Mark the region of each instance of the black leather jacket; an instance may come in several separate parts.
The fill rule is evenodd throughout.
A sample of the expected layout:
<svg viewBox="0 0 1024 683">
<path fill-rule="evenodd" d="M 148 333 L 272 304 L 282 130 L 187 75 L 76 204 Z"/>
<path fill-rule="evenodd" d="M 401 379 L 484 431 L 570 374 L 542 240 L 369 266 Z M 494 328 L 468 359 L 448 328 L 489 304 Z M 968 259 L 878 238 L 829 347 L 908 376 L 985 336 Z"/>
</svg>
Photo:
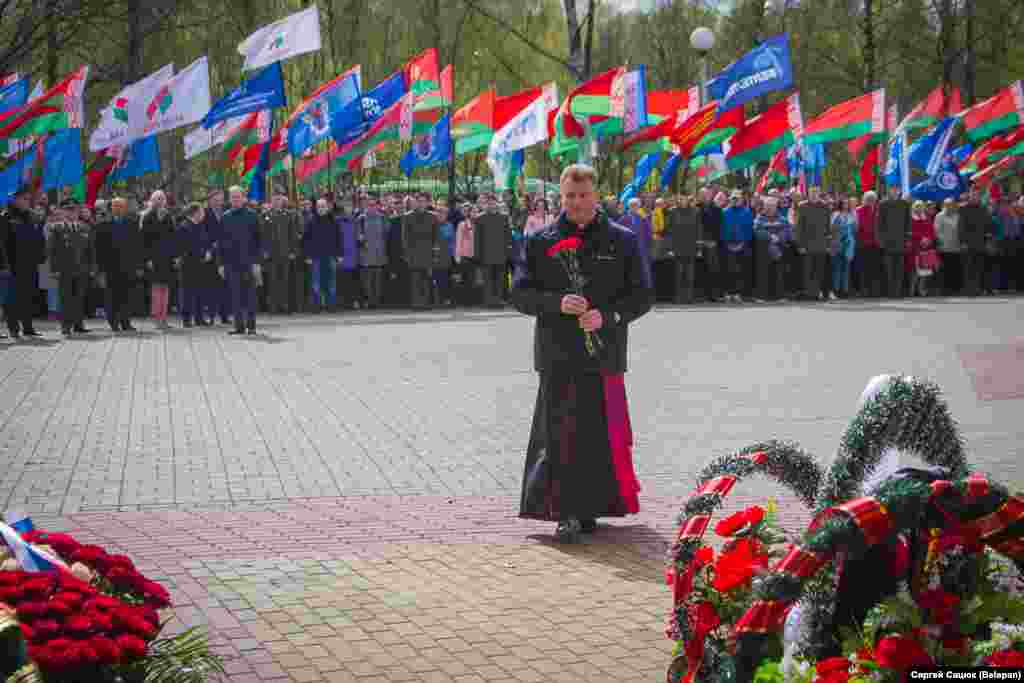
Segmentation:
<svg viewBox="0 0 1024 683">
<path fill-rule="evenodd" d="M 604 213 L 598 213 L 597 218 L 582 232 L 583 246 L 579 253 L 580 268 L 587 281 L 583 293 L 592 307 L 602 311 L 603 327 L 597 331 L 606 346 L 594 359 L 588 356 L 577 317 L 563 314 L 561 310 L 561 298 L 571 292 L 570 282 L 560 258 L 547 255 L 547 250 L 561 239 L 577 234 L 576 226 L 569 223 L 563 214 L 559 220 L 527 238 L 525 261 L 516 265 L 511 300 L 519 312 L 536 317 L 534 350 L 536 371 L 546 371 L 556 368 L 582 372 L 623 373 L 627 368 L 628 325 L 649 311 L 653 304 L 655 295 L 648 263 L 641 253 L 637 236 L 632 232 L 610 221 Z"/>
</svg>

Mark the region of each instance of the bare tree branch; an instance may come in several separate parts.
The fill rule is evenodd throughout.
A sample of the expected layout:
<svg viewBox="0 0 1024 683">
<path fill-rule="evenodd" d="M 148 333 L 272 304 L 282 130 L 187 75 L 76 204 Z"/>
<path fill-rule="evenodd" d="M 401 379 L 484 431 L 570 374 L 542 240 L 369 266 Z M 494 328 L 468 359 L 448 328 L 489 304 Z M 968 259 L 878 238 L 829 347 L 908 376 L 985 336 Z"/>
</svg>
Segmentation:
<svg viewBox="0 0 1024 683">
<path fill-rule="evenodd" d="M 462 0 L 476 13 L 487 18 L 507 31 L 529 47 L 534 51 L 548 59 L 562 66 L 575 76 L 579 75 L 571 63 L 547 50 L 525 35 L 514 26 L 504 19 L 481 7 L 478 0 Z"/>
</svg>

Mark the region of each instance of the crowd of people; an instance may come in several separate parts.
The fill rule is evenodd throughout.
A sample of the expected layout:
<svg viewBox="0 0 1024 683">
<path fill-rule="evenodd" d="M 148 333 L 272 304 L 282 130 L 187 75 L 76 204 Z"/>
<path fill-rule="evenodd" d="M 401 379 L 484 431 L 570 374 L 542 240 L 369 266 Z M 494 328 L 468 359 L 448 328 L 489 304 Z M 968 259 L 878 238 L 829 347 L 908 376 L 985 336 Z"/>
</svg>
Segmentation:
<svg viewBox="0 0 1024 683">
<path fill-rule="evenodd" d="M 132 319 L 149 315 L 158 331 L 169 329 L 175 312 L 184 328 L 226 324 L 233 334 L 255 333 L 257 313 L 290 314 L 388 307 L 505 306 L 513 269 L 522 259 L 526 238 L 558 219 L 558 196 L 486 194 L 449 202 L 426 195 L 352 193 L 341 198 L 329 194 L 292 203 L 286 194 L 275 194 L 265 205 L 248 200 L 238 187 L 211 192 L 203 203 L 174 204 L 159 190 L 138 208 L 121 196 L 97 203 L 94 209 L 71 203 L 50 206 L 46 195 L 22 191 L 0 217 L 0 301 L 10 337 L 39 336 L 32 321 L 45 314 L 60 320 L 64 336 L 89 332 L 84 321 L 100 315 L 115 333 L 134 331 Z M 659 300 L 685 304 L 704 301 L 729 303 L 992 293 L 1018 291 L 1024 284 L 1024 198 L 1002 194 L 984 205 L 975 189 L 960 202 L 948 200 L 941 205 L 903 199 L 895 188 L 882 200 L 873 191 L 857 197 L 773 190 L 763 194 L 706 186 L 694 196 L 644 194 L 623 205 L 613 196 L 601 202 L 604 214 L 636 233 L 650 264 Z"/>
</svg>

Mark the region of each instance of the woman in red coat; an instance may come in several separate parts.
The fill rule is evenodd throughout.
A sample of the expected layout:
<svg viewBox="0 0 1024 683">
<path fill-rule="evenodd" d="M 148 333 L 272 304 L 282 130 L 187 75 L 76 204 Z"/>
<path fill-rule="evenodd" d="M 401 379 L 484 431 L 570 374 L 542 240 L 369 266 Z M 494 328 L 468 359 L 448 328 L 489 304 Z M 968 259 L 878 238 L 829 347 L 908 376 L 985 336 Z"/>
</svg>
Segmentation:
<svg viewBox="0 0 1024 683">
<path fill-rule="evenodd" d="M 918 200 L 912 204 L 912 213 L 911 236 L 909 247 L 906 251 L 905 268 L 910 277 L 910 289 L 911 295 L 918 295 L 918 258 L 922 252 L 934 249 L 936 237 L 933 220 L 929 216 L 925 202 Z"/>
</svg>

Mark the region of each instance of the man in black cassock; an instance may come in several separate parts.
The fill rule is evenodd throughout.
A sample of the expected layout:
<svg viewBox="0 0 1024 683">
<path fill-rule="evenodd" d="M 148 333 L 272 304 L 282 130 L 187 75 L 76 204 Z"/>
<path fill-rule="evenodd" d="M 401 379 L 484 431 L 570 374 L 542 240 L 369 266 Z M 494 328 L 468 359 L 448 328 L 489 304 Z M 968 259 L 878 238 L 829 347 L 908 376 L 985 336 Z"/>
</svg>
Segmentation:
<svg viewBox="0 0 1024 683">
<path fill-rule="evenodd" d="M 534 346 L 535 368 L 539 373 L 540 384 L 526 461 L 520 516 L 558 522 L 557 538 L 568 543 L 577 540 L 579 534 L 595 531 L 597 517 L 631 515 L 639 511 L 637 493 L 639 489 L 632 463 L 632 437 L 623 379 L 627 364 L 628 325 L 649 311 L 656 297 L 646 257 L 641 253 L 637 235 L 612 221 L 598 209 L 595 171 L 587 165 L 571 165 L 563 171 L 560 184 L 563 212 L 556 222 L 528 237 L 525 260 L 517 265 L 510 299 L 519 311 L 536 318 Z M 577 256 L 585 282 L 581 295 L 572 293 L 569 277 L 560 258 L 547 253 L 552 246 L 572 236 L 583 240 Z M 599 335 L 604 347 L 591 356 L 583 342 L 585 330 Z"/>
</svg>

